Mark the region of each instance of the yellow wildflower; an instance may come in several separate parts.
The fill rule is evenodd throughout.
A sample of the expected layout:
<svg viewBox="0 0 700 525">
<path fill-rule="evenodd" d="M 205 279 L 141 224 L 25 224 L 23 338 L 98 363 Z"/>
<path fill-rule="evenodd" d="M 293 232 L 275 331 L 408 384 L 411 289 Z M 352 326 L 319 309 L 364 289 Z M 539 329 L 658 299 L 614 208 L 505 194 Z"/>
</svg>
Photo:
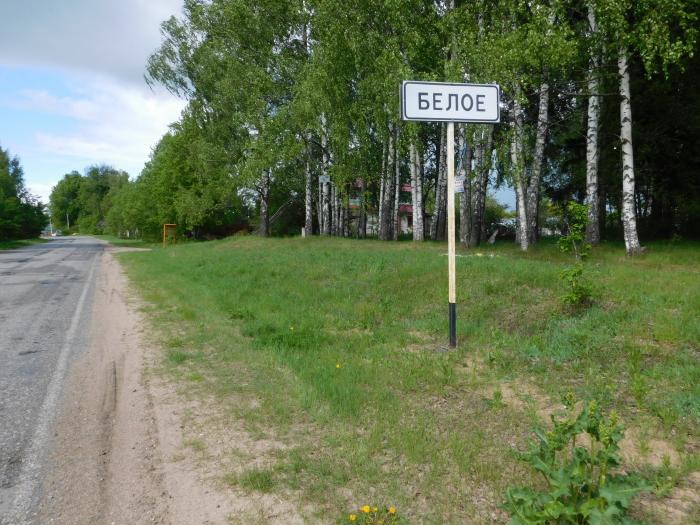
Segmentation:
<svg viewBox="0 0 700 525">
<path fill-rule="evenodd" d="M 390 515 L 391 513 L 393 516 L 396 512 L 396 511 L 395 507 L 391 506 L 390 506 L 388 511 Z"/>
<path fill-rule="evenodd" d="M 377 508 L 376 506 L 372 508 L 373 512 L 376 512 L 374 513 L 378 512 L 378 506 Z"/>
<path fill-rule="evenodd" d="M 350 514 L 349 517 L 349 519 L 351 522 L 355 522 L 357 518 L 358 517 L 354 514 Z"/>
<path fill-rule="evenodd" d="M 366 505 L 362 507 L 362 511 L 365 513 L 369 513 L 370 511 L 370 507 L 367 505 Z"/>
<path fill-rule="evenodd" d="M 341 364 L 340 363 L 336 363 L 336 369 L 340 369 L 341 368 Z"/>
</svg>

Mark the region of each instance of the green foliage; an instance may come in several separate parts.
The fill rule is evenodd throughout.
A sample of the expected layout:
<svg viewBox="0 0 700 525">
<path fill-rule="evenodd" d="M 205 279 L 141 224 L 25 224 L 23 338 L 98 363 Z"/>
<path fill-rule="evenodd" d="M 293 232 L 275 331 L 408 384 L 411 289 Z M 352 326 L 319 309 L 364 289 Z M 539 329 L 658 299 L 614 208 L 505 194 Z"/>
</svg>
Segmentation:
<svg viewBox="0 0 700 525">
<path fill-rule="evenodd" d="M 9 151 L 0 148 L 0 241 L 37 237 L 48 223 L 48 218 L 44 212 L 44 205 L 29 193 L 24 184 L 24 173 L 18 158 L 10 156 Z"/>
<path fill-rule="evenodd" d="M 566 415 L 559 419 L 552 415 L 553 430 L 535 429 L 536 441 L 530 441 L 529 451 L 519 454 L 520 458 L 530 464 L 546 480 L 546 488 L 542 490 L 527 488 L 508 488 L 504 507 L 511 515 L 510 525 L 580 524 L 597 525 L 632 523 L 626 516 L 632 498 L 640 492 L 651 489 L 636 475 L 619 473 L 615 470 L 620 466 L 619 443 L 623 436 L 623 430 L 614 411 L 608 418 L 604 416 L 597 402 L 591 401 L 576 416 L 573 395 L 566 395 Z"/>
<path fill-rule="evenodd" d="M 566 268 L 561 272 L 560 277 L 565 284 L 567 291 L 562 297 L 563 302 L 570 307 L 575 308 L 589 305 L 592 297 L 592 289 L 590 285 L 583 276 L 584 270 L 584 266 L 580 261 L 574 265 Z"/>
<path fill-rule="evenodd" d="M 591 245 L 585 242 L 585 234 L 588 209 L 586 205 L 580 204 L 574 201 L 570 201 L 563 211 L 565 234 L 560 237 L 557 242 L 560 249 L 563 253 L 570 253 L 574 254 L 576 261 L 583 261 L 588 255 L 591 249 Z"/>
<path fill-rule="evenodd" d="M 122 188 L 128 185 L 129 177 L 126 172 L 104 165 L 94 165 L 86 168 L 84 176 L 76 171 L 66 174 L 53 189 L 50 198 L 50 207 L 54 225 L 58 227 L 67 229 L 69 223 L 71 229 L 75 229 L 83 233 L 96 234 L 106 233 L 106 219 Z"/>
<path fill-rule="evenodd" d="M 567 293 L 561 298 L 569 307 L 581 307 L 589 304 L 592 296 L 592 290 L 584 276 L 584 261 L 591 251 L 591 245 L 585 242 L 585 232 L 587 220 L 587 206 L 571 201 L 566 206 L 564 213 L 564 222 L 567 233 L 558 239 L 557 244 L 560 250 L 564 253 L 574 254 L 576 261 L 574 265 L 566 268 L 561 272 L 561 278 L 567 287 Z"/>
</svg>

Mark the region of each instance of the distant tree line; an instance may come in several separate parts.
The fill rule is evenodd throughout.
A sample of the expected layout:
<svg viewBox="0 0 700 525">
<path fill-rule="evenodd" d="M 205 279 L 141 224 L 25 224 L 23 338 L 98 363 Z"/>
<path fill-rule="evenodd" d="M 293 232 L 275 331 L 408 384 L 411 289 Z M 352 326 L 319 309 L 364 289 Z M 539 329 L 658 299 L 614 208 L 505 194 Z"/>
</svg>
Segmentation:
<svg viewBox="0 0 700 525">
<path fill-rule="evenodd" d="M 311 234 L 397 239 L 408 224 L 415 240 L 446 238 L 446 142 L 444 125 L 400 121 L 398 87 L 404 79 L 496 83 L 502 87 L 502 122 L 498 125 L 457 125 L 456 158 L 465 183 L 458 205 L 460 241 L 470 247 L 484 242 L 495 226 L 488 221 L 488 193 L 499 185 L 508 184 L 516 193 L 516 240 L 525 251 L 543 232 L 543 212 L 574 199 L 588 205 L 587 239 L 594 244 L 605 238 L 623 238 L 630 255 L 639 252 L 642 238 L 700 234 L 700 98 L 695 88 L 700 80 L 697 33 L 700 4 L 692 0 L 593 0 L 505 1 L 414 0 L 373 2 L 322 0 L 185 0 L 183 15 L 162 23 L 163 45 L 148 59 L 147 82 L 161 84 L 189 102 L 180 119 L 160 141 L 142 173 L 115 193 L 104 224 L 116 232 L 157 232 L 163 222 L 174 222 L 194 236 L 222 235 L 247 226 L 263 235 L 296 232 L 303 226 Z"/>
<path fill-rule="evenodd" d="M 9 150 L 5 150 L 0 147 L 0 241 L 38 237 L 43 229 L 48 223 L 48 218 L 44 212 L 44 205 L 35 197 L 31 195 L 25 186 L 23 170 L 18 157 L 10 155 Z"/>
<path fill-rule="evenodd" d="M 107 225 L 108 217 L 117 202 L 123 199 L 121 191 L 128 186 L 129 176 L 126 172 L 104 165 L 95 165 L 85 169 L 84 176 L 76 171 L 66 174 L 52 190 L 50 197 L 50 210 L 54 226 L 69 231 L 73 231 L 90 234 L 101 234 L 110 231 Z"/>
</svg>

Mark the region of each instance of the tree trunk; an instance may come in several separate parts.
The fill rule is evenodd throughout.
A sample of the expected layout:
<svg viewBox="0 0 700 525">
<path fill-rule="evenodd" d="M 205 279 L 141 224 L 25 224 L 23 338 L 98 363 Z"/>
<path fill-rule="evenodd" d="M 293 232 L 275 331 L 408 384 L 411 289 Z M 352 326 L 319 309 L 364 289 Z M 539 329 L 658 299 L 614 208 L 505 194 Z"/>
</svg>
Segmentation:
<svg viewBox="0 0 700 525">
<path fill-rule="evenodd" d="M 486 227 L 485 222 L 486 201 L 488 185 L 488 181 L 491 168 L 491 160 L 493 137 L 493 126 L 481 126 L 480 137 L 477 143 L 476 175 L 473 201 L 474 215 L 469 243 L 470 246 L 475 246 L 481 244 L 484 240 Z"/>
<path fill-rule="evenodd" d="M 379 238 L 382 240 L 391 240 L 392 213 L 394 170 L 394 163 L 395 151 L 393 125 L 390 128 L 385 167 L 386 168 L 383 174 L 383 188 L 381 197 L 381 220 L 379 226 Z"/>
<path fill-rule="evenodd" d="M 467 140 L 467 130 L 465 124 L 458 124 L 458 131 L 459 168 L 456 174 L 464 180 L 463 190 L 459 197 L 460 215 L 459 239 L 464 246 L 468 246 L 468 241 L 471 228 L 471 186 L 470 181 L 472 150 Z"/>
<path fill-rule="evenodd" d="M 481 224 L 483 220 L 483 212 L 485 208 L 485 204 L 486 186 L 483 175 L 484 171 L 484 153 L 485 149 L 484 134 L 484 127 L 480 125 L 477 132 L 474 136 L 475 160 L 475 167 L 476 175 L 474 179 L 472 199 L 473 217 L 471 220 L 471 227 L 467 246 L 471 247 L 479 245 L 481 241 Z"/>
<path fill-rule="evenodd" d="M 441 154 L 443 143 L 443 130 L 444 124 L 440 124 L 440 135 L 435 154 L 436 178 L 434 187 L 435 195 L 435 203 L 429 233 L 431 240 L 437 240 L 437 233 L 438 213 L 440 200 L 439 199 L 440 175 L 442 167 L 441 166 Z"/>
<path fill-rule="evenodd" d="M 600 239 L 598 173 L 599 154 L 598 145 L 598 140 L 600 116 L 600 83 L 598 70 L 600 65 L 600 60 L 597 50 L 593 50 L 591 56 L 588 75 L 588 89 L 589 93 L 588 104 L 586 163 L 586 202 L 588 209 L 588 218 L 586 228 L 586 242 L 596 246 L 600 243 Z M 588 18 L 591 32 L 595 35 L 598 31 L 593 5 L 588 4 Z"/>
<path fill-rule="evenodd" d="M 323 224 L 322 233 L 324 235 L 331 235 L 331 228 L 330 191 L 330 183 L 322 183 L 322 213 L 323 217 L 322 226 Z M 329 170 L 329 157 L 327 149 L 328 143 L 325 114 L 321 114 L 321 134 L 322 156 L 322 174 L 327 177 Z"/>
<path fill-rule="evenodd" d="M 331 183 L 330 186 L 330 194 L 331 234 L 333 236 L 338 236 L 338 218 L 337 195 L 337 188 L 335 184 Z"/>
<path fill-rule="evenodd" d="M 270 193 L 270 175 L 268 170 L 265 170 L 263 174 L 259 190 L 260 202 L 260 225 L 259 232 L 261 236 L 268 237 L 270 233 L 269 199 Z"/>
<path fill-rule="evenodd" d="M 394 146 L 395 154 L 394 163 L 395 169 L 394 198 L 392 218 L 392 236 L 393 240 L 398 240 L 400 233 L 400 218 L 399 209 L 401 188 L 400 173 L 400 157 L 398 140 L 399 142 L 399 130 L 397 125 L 395 128 L 395 148 Z"/>
<path fill-rule="evenodd" d="M 305 162 L 305 232 L 307 236 L 313 235 L 313 206 L 312 202 L 313 198 L 312 193 L 312 173 L 310 167 L 309 152 L 307 147 L 307 156 Z"/>
<path fill-rule="evenodd" d="M 424 237 L 422 199 L 422 175 L 420 154 L 416 151 L 415 143 L 411 141 L 410 148 L 410 161 L 411 175 L 412 197 L 413 225 L 413 241 L 423 241 Z"/>
<path fill-rule="evenodd" d="M 513 111 L 511 149 L 511 161 L 516 192 L 516 202 L 518 223 L 517 228 L 517 237 L 516 241 L 520 244 L 521 250 L 526 251 L 529 247 L 529 238 L 527 232 L 527 207 L 525 177 L 523 166 L 523 113 L 519 102 L 515 100 L 513 106 Z"/>
<path fill-rule="evenodd" d="M 446 145 L 447 139 L 446 130 L 447 126 L 443 123 L 441 126 L 441 137 L 439 151 L 435 154 L 439 156 L 437 180 L 435 190 L 435 208 L 433 218 L 433 224 L 431 224 L 431 238 L 434 240 L 445 240 L 446 210 L 446 176 Z"/>
<path fill-rule="evenodd" d="M 538 117 L 536 132 L 535 148 L 531 172 L 527 190 L 527 217 L 528 221 L 527 225 L 528 243 L 531 244 L 537 241 L 538 237 L 538 223 L 540 192 L 540 183 L 548 123 L 549 93 L 549 83 L 543 82 L 540 86 L 539 98 Z"/>
<path fill-rule="evenodd" d="M 318 184 L 317 201 L 317 213 L 318 231 L 319 235 L 323 235 L 324 230 L 323 219 L 323 184 L 319 180 Z"/>
<path fill-rule="evenodd" d="M 622 219 L 626 251 L 628 255 L 635 255 L 641 252 L 637 231 L 635 208 L 635 182 L 632 135 L 631 96 L 629 82 L 629 74 L 627 58 L 627 48 L 620 48 L 618 60 L 618 68 L 620 80 L 619 86 L 621 99 L 620 104 L 621 143 L 623 176 L 622 201 Z"/>
<path fill-rule="evenodd" d="M 362 239 L 366 238 L 367 232 L 367 227 L 366 229 L 367 221 L 365 203 L 366 182 L 364 178 L 360 178 L 360 205 L 359 209 L 358 230 L 358 237 Z"/>
</svg>

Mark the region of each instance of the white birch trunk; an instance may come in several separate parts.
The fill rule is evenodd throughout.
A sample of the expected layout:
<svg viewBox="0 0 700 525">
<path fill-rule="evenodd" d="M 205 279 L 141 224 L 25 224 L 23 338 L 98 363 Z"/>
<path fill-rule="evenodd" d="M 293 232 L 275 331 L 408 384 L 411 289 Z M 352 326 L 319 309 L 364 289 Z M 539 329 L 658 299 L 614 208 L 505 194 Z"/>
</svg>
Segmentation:
<svg viewBox="0 0 700 525">
<path fill-rule="evenodd" d="M 469 180 L 471 168 L 472 149 L 468 143 L 466 138 L 467 130 L 465 124 L 458 124 L 458 136 L 459 168 L 457 172 L 457 177 L 462 177 L 464 181 L 463 192 L 459 194 L 460 218 L 459 237 L 460 243 L 467 247 L 470 230 L 471 214 L 471 185 Z"/>
<path fill-rule="evenodd" d="M 322 213 L 323 217 L 322 226 L 322 235 L 331 235 L 331 226 L 330 193 L 330 183 L 322 183 Z M 321 135 L 322 157 L 322 173 L 324 176 L 328 175 L 329 167 L 329 158 L 327 149 L 328 143 L 325 114 L 321 114 Z"/>
<path fill-rule="evenodd" d="M 384 191 L 386 183 L 385 179 L 386 173 L 387 145 L 383 143 L 382 148 L 382 165 L 381 169 L 379 189 L 378 212 L 378 224 L 377 235 L 379 235 L 379 227 L 382 223 L 383 219 L 383 213 Z"/>
<path fill-rule="evenodd" d="M 386 166 L 384 177 L 384 182 L 381 205 L 382 209 L 382 219 L 379 225 L 379 238 L 382 240 L 391 240 L 391 234 L 392 210 L 393 191 L 392 191 L 394 175 L 394 136 L 392 127 L 389 134 L 389 139 L 387 151 Z"/>
<path fill-rule="evenodd" d="M 319 235 L 322 235 L 324 230 L 323 221 L 323 185 L 319 180 L 317 191 L 317 213 L 318 231 Z"/>
<path fill-rule="evenodd" d="M 436 184 L 435 207 L 431 229 L 431 238 L 434 240 L 441 240 L 445 238 L 446 208 L 446 184 L 447 180 L 446 169 L 446 149 L 447 135 L 446 130 L 447 126 L 443 123 L 441 126 L 441 138 L 439 151 L 438 176 Z"/>
<path fill-rule="evenodd" d="M 471 232 L 469 242 L 469 246 L 476 246 L 483 242 L 485 230 L 485 220 L 486 200 L 489 175 L 491 167 L 491 160 L 493 136 L 493 126 L 481 126 L 480 137 L 476 146 L 476 174 L 474 191 L 473 208 L 474 208 Z"/>
<path fill-rule="evenodd" d="M 517 206 L 518 228 L 518 241 L 522 250 L 526 252 L 529 247 L 529 240 L 527 232 L 527 209 L 526 190 L 524 178 L 523 159 L 523 112 L 519 103 L 516 99 L 513 106 L 513 116 L 512 125 L 513 129 L 511 143 L 511 162 L 513 171 L 516 194 Z"/>
<path fill-rule="evenodd" d="M 337 195 L 337 188 L 335 184 L 331 182 L 330 187 L 330 191 L 331 225 L 331 236 L 338 236 L 338 218 Z"/>
<path fill-rule="evenodd" d="M 260 197 L 260 225 L 259 232 L 261 236 L 268 237 L 270 233 L 269 199 L 270 193 L 271 177 L 269 171 L 265 170 L 263 173 L 259 191 Z"/>
<path fill-rule="evenodd" d="M 622 161 L 622 219 L 626 251 L 628 255 L 637 255 L 641 250 L 637 232 L 635 202 L 635 182 L 633 153 L 632 130 L 631 96 L 629 82 L 629 74 L 627 56 L 627 48 L 620 48 L 618 60 L 618 68 L 620 80 L 619 86 L 621 99 L 620 104 L 620 113 Z"/>
<path fill-rule="evenodd" d="M 422 195 L 422 181 L 420 161 L 420 156 L 417 151 L 413 140 L 410 145 L 410 157 L 411 179 L 412 195 L 413 227 L 413 241 L 423 241 L 424 237 L 423 230 Z"/>
<path fill-rule="evenodd" d="M 599 73 L 600 59 L 597 49 L 592 49 L 588 75 L 588 88 L 589 96 L 588 101 L 587 124 L 586 171 L 586 197 L 585 201 L 588 208 L 588 218 L 586 228 L 586 241 L 593 245 L 598 245 L 600 241 L 599 207 L 598 170 L 599 159 L 598 140 L 600 116 L 600 84 Z M 593 4 L 588 4 L 588 19 L 591 33 L 596 36 L 598 29 Z"/>
<path fill-rule="evenodd" d="M 540 185 L 542 166 L 544 158 L 544 152 L 548 122 L 549 94 L 550 91 L 548 82 L 543 82 L 540 86 L 539 95 L 538 118 L 536 132 L 535 150 L 533 158 L 532 167 L 527 189 L 527 216 L 528 222 L 527 226 L 528 240 L 529 245 L 537 241 L 538 235 L 538 221 L 540 194 Z"/>
<path fill-rule="evenodd" d="M 392 236 L 393 240 L 398 240 L 400 232 L 400 220 L 399 209 L 401 188 L 400 185 L 400 157 L 398 144 L 399 138 L 399 131 L 398 126 L 395 129 L 395 156 L 394 161 L 395 173 L 394 194 L 394 198 L 392 218 Z"/>
<path fill-rule="evenodd" d="M 313 235 L 313 206 L 312 179 L 312 175 L 310 167 L 309 154 L 308 147 L 307 149 L 307 155 L 305 161 L 305 231 L 307 236 Z"/>
</svg>

